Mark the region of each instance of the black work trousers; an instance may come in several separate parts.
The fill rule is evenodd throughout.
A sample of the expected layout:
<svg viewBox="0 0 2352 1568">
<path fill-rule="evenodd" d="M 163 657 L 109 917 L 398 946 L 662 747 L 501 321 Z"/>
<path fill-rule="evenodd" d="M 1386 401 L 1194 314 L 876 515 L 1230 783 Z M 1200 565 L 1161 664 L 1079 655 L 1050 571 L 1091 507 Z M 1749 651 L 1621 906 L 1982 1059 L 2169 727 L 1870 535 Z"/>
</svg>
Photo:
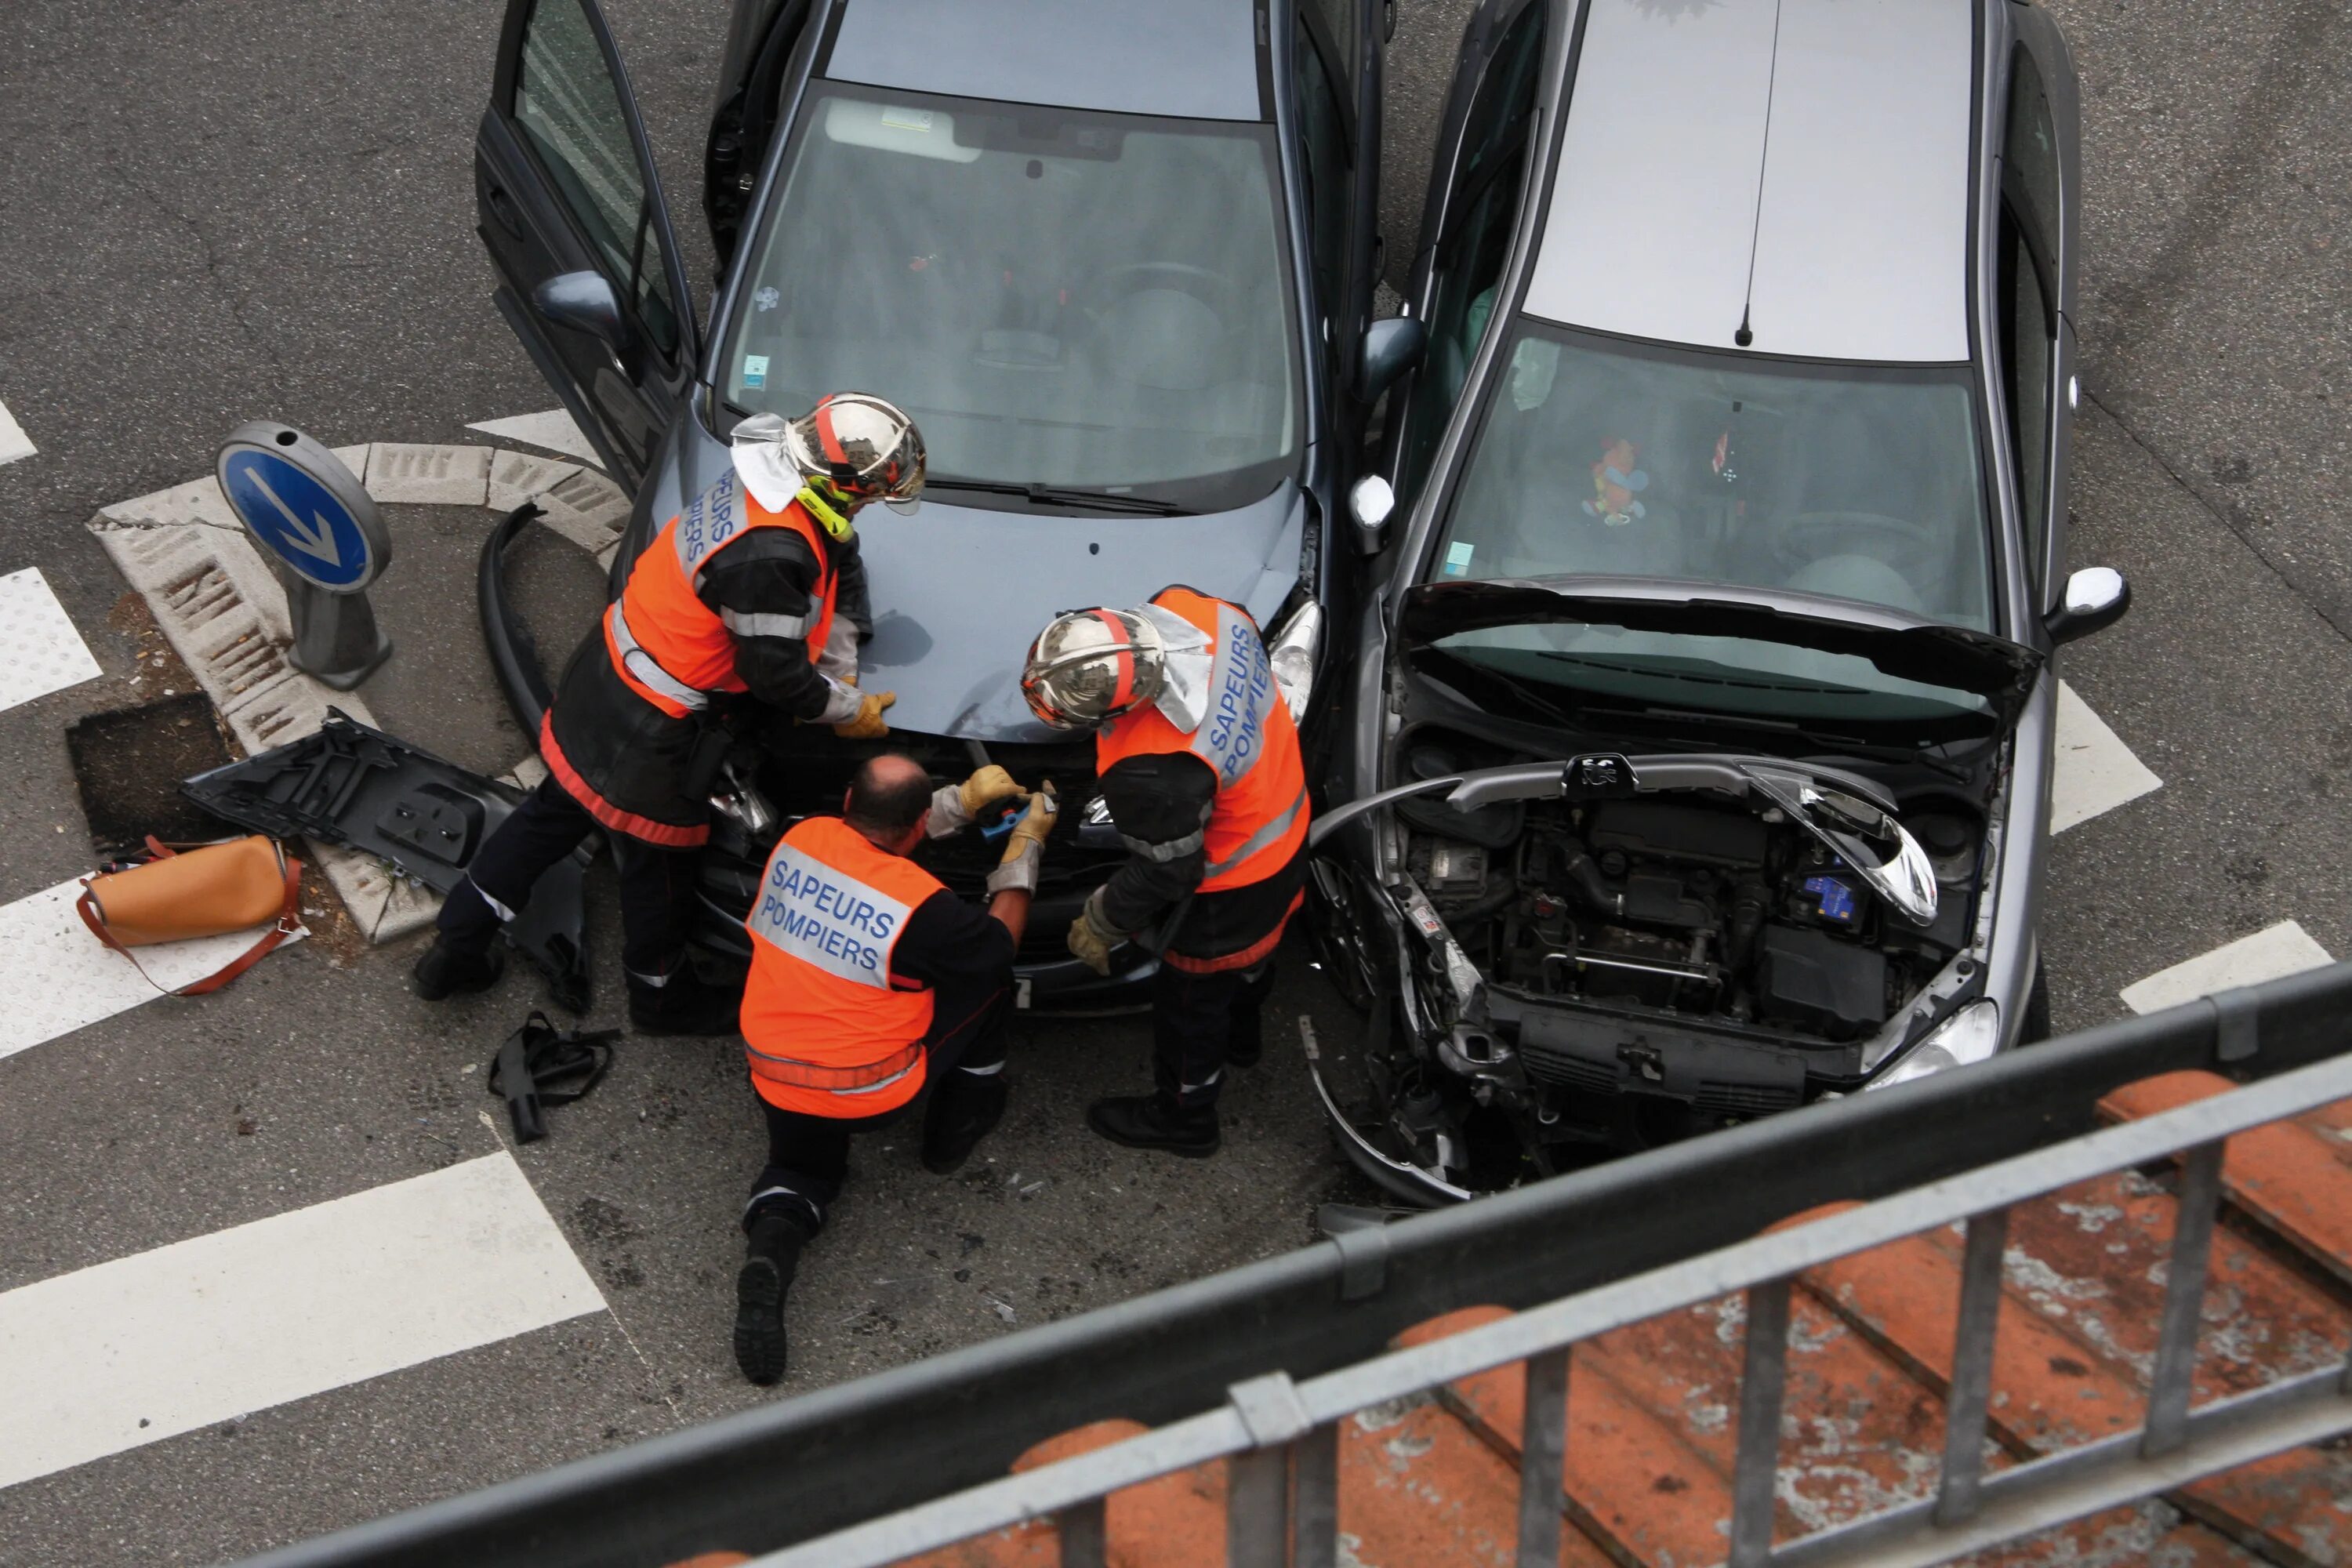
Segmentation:
<svg viewBox="0 0 2352 1568">
<path fill-rule="evenodd" d="M 482 845 L 468 868 L 467 879 L 447 896 L 436 921 L 439 931 L 458 942 L 486 949 L 501 924 L 521 911 L 540 877 L 602 826 L 552 776 L 546 778 Z M 625 970 L 639 979 L 656 980 L 672 973 L 682 960 L 694 905 L 698 849 L 663 848 L 616 832 L 612 837 L 619 875 Z"/>
<path fill-rule="evenodd" d="M 914 1102 L 867 1117 L 827 1117 L 782 1109 L 760 1097 L 769 1135 L 768 1161 L 757 1178 L 742 1221 L 747 1231 L 762 1212 L 779 1209 L 794 1215 L 812 1237 L 824 1225 L 845 1179 L 851 1137 L 898 1122 Z M 969 1097 L 981 1094 L 1002 1070 L 1006 1057 L 1009 997 L 1002 995 L 964 1026 L 930 1045 L 925 1067 L 929 1090 L 925 1126 L 951 1124 L 961 1116 Z"/>
<path fill-rule="evenodd" d="M 1213 1106 L 1219 1094 L 1230 1048 L 1238 1042 L 1245 1058 L 1262 1042 L 1261 1011 L 1273 985 L 1274 960 L 1270 957 L 1249 968 L 1202 973 L 1188 972 L 1163 962 L 1152 983 L 1155 1085 L 1160 1093 L 1187 1110 Z"/>
</svg>

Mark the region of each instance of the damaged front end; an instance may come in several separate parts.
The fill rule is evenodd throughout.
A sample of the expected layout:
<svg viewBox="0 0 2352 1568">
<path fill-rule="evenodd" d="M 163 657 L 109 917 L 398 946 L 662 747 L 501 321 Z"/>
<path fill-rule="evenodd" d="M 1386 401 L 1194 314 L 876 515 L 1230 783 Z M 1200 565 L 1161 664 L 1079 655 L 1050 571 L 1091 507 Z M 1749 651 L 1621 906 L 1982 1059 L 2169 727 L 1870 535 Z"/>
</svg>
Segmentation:
<svg viewBox="0 0 2352 1568">
<path fill-rule="evenodd" d="M 1770 755 L 1597 753 L 1462 770 L 1431 743 L 1409 751 L 1416 780 L 1328 814 L 1314 829 L 1318 847 L 1354 826 L 1371 837 L 1370 862 L 1319 853 L 1313 863 L 1324 927 L 1326 967 L 1349 966 L 1340 984 L 1381 993 L 1354 1110 L 1324 1059 L 1313 1064 L 1328 1110 L 1352 1160 L 1388 1189 L 1419 1203 L 1448 1203 L 1583 1163 L 1604 1152 L 1651 1146 L 1857 1088 L 1914 1048 L 1984 1024 L 1986 817 L 1958 795 L 1919 802 L 1902 814 L 1883 786 L 1853 772 Z"/>
</svg>

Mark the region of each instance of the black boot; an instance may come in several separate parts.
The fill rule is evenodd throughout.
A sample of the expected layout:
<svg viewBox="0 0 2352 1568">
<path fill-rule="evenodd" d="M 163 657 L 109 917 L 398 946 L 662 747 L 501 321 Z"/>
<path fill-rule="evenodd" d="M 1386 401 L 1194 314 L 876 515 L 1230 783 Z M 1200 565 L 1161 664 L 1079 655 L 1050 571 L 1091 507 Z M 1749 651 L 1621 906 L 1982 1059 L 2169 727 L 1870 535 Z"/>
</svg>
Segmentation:
<svg viewBox="0 0 2352 1568">
<path fill-rule="evenodd" d="M 978 1076 L 951 1071 L 934 1089 L 934 1101 L 926 1113 L 920 1157 L 925 1168 L 937 1175 L 949 1175 L 962 1166 L 977 1144 L 1001 1120 L 1010 1090 L 1002 1075 Z"/>
<path fill-rule="evenodd" d="M 656 1036 L 723 1036 L 738 1032 L 741 992 L 738 988 L 714 985 L 701 980 L 689 963 L 681 961 L 662 984 L 653 984 L 630 973 L 626 977 L 631 1022 L 639 1033 Z"/>
<path fill-rule="evenodd" d="M 461 942 L 446 931 L 439 933 L 431 946 L 412 969 L 418 996 L 427 1001 L 439 1001 L 456 994 L 482 992 L 493 984 L 502 973 L 503 955 L 497 948 Z"/>
<path fill-rule="evenodd" d="M 733 1350 L 740 1369 L 750 1382 L 764 1386 L 779 1382 L 787 1366 L 787 1345 L 782 1319 L 784 1298 L 795 1273 L 800 1252 L 814 1233 L 800 1217 L 770 1209 L 756 1215 L 748 1226 L 749 1255 L 738 1277 L 738 1312 L 733 1331 Z"/>
<path fill-rule="evenodd" d="M 1194 1159 L 1213 1155 L 1221 1146 L 1221 1133 L 1214 1104 L 1191 1109 L 1181 1108 L 1172 1099 L 1157 1094 L 1105 1098 L 1088 1107 L 1087 1122 L 1097 1134 L 1128 1147 L 1169 1152 Z"/>
<path fill-rule="evenodd" d="M 1263 1033 L 1260 1018 L 1255 1011 L 1238 1012 L 1232 1022 L 1224 1050 L 1224 1063 L 1233 1068 L 1246 1068 L 1256 1067 L 1263 1056 Z"/>
</svg>

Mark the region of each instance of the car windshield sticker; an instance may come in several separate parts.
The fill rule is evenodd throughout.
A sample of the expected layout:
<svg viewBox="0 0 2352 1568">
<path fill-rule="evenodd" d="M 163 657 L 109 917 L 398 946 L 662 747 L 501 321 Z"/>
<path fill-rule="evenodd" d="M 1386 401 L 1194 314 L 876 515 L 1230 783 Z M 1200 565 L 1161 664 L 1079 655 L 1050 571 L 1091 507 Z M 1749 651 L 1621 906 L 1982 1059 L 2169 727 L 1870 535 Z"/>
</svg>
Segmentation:
<svg viewBox="0 0 2352 1568">
<path fill-rule="evenodd" d="M 1444 576 L 1465 577 L 1475 552 L 1475 544 L 1469 542 L 1455 542 L 1449 546 L 1443 569 Z"/>
<path fill-rule="evenodd" d="M 880 117 L 880 123 L 890 128 L 927 133 L 932 130 L 935 117 L 931 110 L 893 105 L 884 108 Z"/>
<path fill-rule="evenodd" d="M 748 389 L 759 389 L 764 386 L 769 363 L 769 355 L 746 355 L 743 363 L 742 378 L 744 386 Z"/>
<path fill-rule="evenodd" d="M 779 304 L 781 297 L 779 289 L 772 286 L 765 286 L 755 290 L 752 297 L 755 308 L 761 312 L 772 310 Z"/>
</svg>

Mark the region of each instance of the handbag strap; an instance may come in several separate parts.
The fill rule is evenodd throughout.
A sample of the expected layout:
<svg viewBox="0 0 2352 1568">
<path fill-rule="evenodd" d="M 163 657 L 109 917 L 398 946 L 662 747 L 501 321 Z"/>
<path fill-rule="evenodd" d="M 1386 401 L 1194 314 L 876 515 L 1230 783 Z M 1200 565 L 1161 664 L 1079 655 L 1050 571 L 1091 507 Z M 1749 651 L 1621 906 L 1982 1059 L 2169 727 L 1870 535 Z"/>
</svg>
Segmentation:
<svg viewBox="0 0 2352 1568">
<path fill-rule="evenodd" d="M 121 954 L 159 993 L 184 996 L 204 995 L 226 986 L 289 938 L 302 930 L 294 918 L 299 909 L 300 862 L 278 847 L 284 876 L 285 891 L 279 913 L 268 930 L 245 952 L 215 973 L 172 991 L 154 982 L 135 955 L 106 930 L 92 892 L 86 884 L 74 907 L 86 925 L 103 945 Z M 151 837 L 148 842 L 163 858 L 174 853 Z"/>
</svg>

